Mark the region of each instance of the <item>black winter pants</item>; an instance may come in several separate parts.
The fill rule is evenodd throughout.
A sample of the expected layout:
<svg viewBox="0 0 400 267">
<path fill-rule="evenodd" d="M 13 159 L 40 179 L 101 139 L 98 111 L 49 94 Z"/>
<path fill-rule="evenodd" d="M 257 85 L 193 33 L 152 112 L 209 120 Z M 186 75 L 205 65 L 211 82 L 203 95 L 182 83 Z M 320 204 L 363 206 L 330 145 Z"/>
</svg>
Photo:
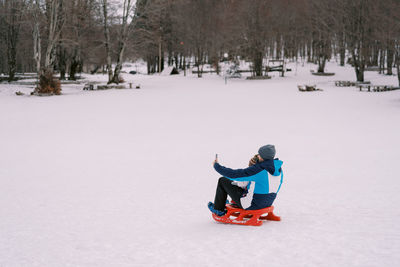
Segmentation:
<svg viewBox="0 0 400 267">
<path fill-rule="evenodd" d="M 232 184 L 232 180 L 229 179 L 224 177 L 220 177 L 218 181 L 214 203 L 214 208 L 217 210 L 223 211 L 225 208 L 227 197 L 228 194 L 236 204 L 241 208 L 242 208 L 240 201 L 241 196 L 243 195 L 244 189 L 238 186 Z"/>
</svg>

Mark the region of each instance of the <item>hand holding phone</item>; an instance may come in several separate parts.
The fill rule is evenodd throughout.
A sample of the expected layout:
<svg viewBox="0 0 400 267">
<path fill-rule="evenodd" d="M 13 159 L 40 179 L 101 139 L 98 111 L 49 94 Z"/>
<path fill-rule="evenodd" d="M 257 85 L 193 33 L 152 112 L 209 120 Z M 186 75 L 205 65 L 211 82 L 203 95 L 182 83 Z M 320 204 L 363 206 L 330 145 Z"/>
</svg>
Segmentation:
<svg viewBox="0 0 400 267">
<path fill-rule="evenodd" d="M 215 159 L 213 163 L 213 165 L 216 163 L 218 163 L 218 154 L 216 154 Z"/>
</svg>

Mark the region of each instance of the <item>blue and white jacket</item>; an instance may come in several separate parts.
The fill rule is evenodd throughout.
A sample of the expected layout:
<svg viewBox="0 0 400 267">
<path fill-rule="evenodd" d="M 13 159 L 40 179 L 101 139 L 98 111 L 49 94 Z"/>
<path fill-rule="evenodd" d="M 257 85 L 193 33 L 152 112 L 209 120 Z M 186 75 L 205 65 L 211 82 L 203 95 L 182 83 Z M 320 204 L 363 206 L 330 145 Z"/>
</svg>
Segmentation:
<svg viewBox="0 0 400 267">
<path fill-rule="evenodd" d="M 214 167 L 217 172 L 223 176 L 233 181 L 248 182 L 247 189 L 247 194 L 241 198 L 241 204 L 244 209 L 251 210 L 260 209 L 271 206 L 276 197 L 276 196 L 280 189 L 283 179 L 283 174 L 281 166 L 284 163 L 278 159 L 268 160 L 258 163 L 245 169 L 235 169 L 226 168 L 218 163 L 214 163 Z"/>
</svg>

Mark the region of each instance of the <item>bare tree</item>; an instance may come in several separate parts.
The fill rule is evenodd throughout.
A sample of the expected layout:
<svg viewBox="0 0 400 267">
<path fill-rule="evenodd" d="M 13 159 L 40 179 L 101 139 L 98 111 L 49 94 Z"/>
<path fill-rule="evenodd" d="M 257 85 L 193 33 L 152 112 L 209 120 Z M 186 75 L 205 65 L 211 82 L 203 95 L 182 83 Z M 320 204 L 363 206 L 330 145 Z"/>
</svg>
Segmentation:
<svg viewBox="0 0 400 267">
<path fill-rule="evenodd" d="M 55 57 L 55 49 L 56 45 L 59 40 L 60 35 L 64 20 L 63 11 L 63 0 L 47 0 L 43 2 L 43 6 L 41 0 L 30 0 L 30 7 L 32 15 L 33 25 L 33 32 L 34 56 L 36 63 L 36 68 L 39 78 L 39 83 L 37 89 L 36 87 L 34 93 L 56 94 L 60 94 L 61 92 L 60 82 L 53 77 L 53 65 Z M 41 40 L 40 23 L 43 13 L 46 19 L 47 47 L 46 45 L 45 58 L 43 68 L 41 68 Z"/>
<path fill-rule="evenodd" d="M 400 18 L 398 15 L 400 11 L 400 4 L 399 2 L 395 0 L 391 0 L 389 5 L 390 9 L 389 20 L 393 22 L 392 27 L 393 25 L 394 52 L 395 50 L 395 62 L 394 62 L 396 66 L 397 74 L 399 86 L 400 88 Z"/>
<path fill-rule="evenodd" d="M 395 45 L 395 62 L 397 73 L 398 80 L 399 86 L 400 88 L 400 40 L 396 40 Z"/>
<path fill-rule="evenodd" d="M 8 80 L 10 81 L 14 80 L 16 71 L 17 57 L 17 47 L 19 39 L 21 20 L 25 6 L 25 2 L 22 0 L 5 0 L 0 2 L 0 7 L 3 11 L 1 22 L 4 26 L 2 35 L 6 44 L 7 57 L 8 69 Z"/>
<path fill-rule="evenodd" d="M 352 62 L 356 73 L 357 81 L 362 82 L 364 81 L 364 74 L 365 66 L 367 61 L 369 50 L 369 46 L 371 43 L 371 36 L 373 21 L 374 17 L 370 15 L 373 9 L 374 2 L 370 0 L 355 0 L 353 1 L 348 1 L 343 11 L 346 15 L 346 35 L 348 47 L 352 56 Z"/>
<path fill-rule="evenodd" d="M 382 61 L 381 63 L 383 69 L 384 67 L 384 59 L 386 59 L 386 65 L 387 75 L 391 75 L 393 74 L 392 70 L 394 61 L 396 56 L 396 40 L 399 35 L 399 26 L 400 20 L 398 16 L 399 8 L 400 3 L 392 0 L 385 0 L 377 2 L 376 7 L 376 13 L 377 19 L 380 23 L 376 25 L 377 30 L 375 36 L 376 42 L 379 42 L 381 50 L 382 57 Z"/>
<path fill-rule="evenodd" d="M 136 4 L 136 9 L 132 24 L 134 39 L 134 45 L 136 49 L 141 50 L 140 54 L 147 60 L 148 66 L 148 73 L 161 72 L 163 68 L 164 61 L 165 33 L 168 27 L 166 27 L 165 22 L 166 13 L 167 9 L 170 4 L 169 1 L 161 0 L 139 0 Z"/>
<path fill-rule="evenodd" d="M 214 10 L 216 3 L 211 0 L 205 0 L 203 1 L 186 1 L 184 9 L 185 11 L 185 18 L 184 20 L 188 27 L 187 38 L 187 43 L 192 47 L 195 60 L 195 64 L 197 67 L 197 71 L 198 77 L 202 77 L 203 69 L 204 64 L 207 62 L 208 54 L 210 50 L 211 46 L 212 40 L 211 30 L 213 26 L 211 16 L 212 12 L 210 10 Z"/>
<path fill-rule="evenodd" d="M 55 49 L 60 37 L 62 27 L 63 27 L 65 19 L 63 12 L 63 0 L 46 0 L 45 7 L 45 12 L 47 20 L 47 45 L 45 54 L 44 69 L 48 70 L 53 71 L 53 65 L 55 58 Z"/>
<path fill-rule="evenodd" d="M 240 3 L 242 4 L 240 16 L 244 25 L 241 29 L 239 44 L 242 49 L 242 54 L 246 56 L 252 63 L 253 76 L 263 76 L 263 60 L 266 53 L 268 36 L 267 31 L 268 30 L 265 26 L 269 17 L 269 4 L 265 1 L 252 0 Z M 282 48 L 281 37 L 277 37 L 277 49 L 281 54 Z"/>
<path fill-rule="evenodd" d="M 129 22 L 133 9 L 133 5 L 131 0 L 124 0 L 123 7 L 122 11 L 123 11 L 122 17 L 121 20 L 120 29 L 118 37 L 117 60 L 116 66 L 114 70 L 114 74 L 112 80 L 108 82 L 111 83 L 117 83 L 117 85 L 120 81 L 119 75 L 122 68 L 122 64 L 125 50 L 128 37 Z"/>
<path fill-rule="evenodd" d="M 100 35 L 102 33 L 100 25 L 102 25 L 95 20 L 96 10 L 94 0 L 72 0 L 65 2 L 64 10 L 67 15 L 61 35 L 57 50 L 57 58 L 60 76 L 65 78 L 65 73 L 67 70 L 69 75 L 68 79 L 72 80 L 76 80 L 76 73 L 82 70 L 85 63 L 89 65 L 94 63 L 98 66 L 94 69 L 101 67 L 103 57 L 98 54 L 100 51 L 100 46 L 102 49 L 103 42 L 97 40 L 102 39 Z M 104 54 L 103 48 L 100 53 Z"/>
<path fill-rule="evenodd" d="M 110 39 L 109 18 L 109 4 L 107 0 L 101 0 L 101 5 L 103 13 L 102 12 L 103 17 L 103 21 L 104 33 L 105 41 L 104 43 L 106 51 L 106 62 L 108 77 L 108 82 L 111 83 L 113 78 L 112 62 L 111 55 L 111 44 Z"/>
<path fill-rule="evenodd" d="M 326 0 L 312 0 L 310 7 L 310 16 L 313 42 L 313 46 L 314 54 L 316 58 L 318 65 L 318 73 L 324 73 L 325 69 L 326 61 L 331 58 L 332 51 L 332 47 L 333 31 L 332 32 L 333 24 L 333 20 L 331 16 L 333 16 L 332 8 L 329 6 L 332 1 Z"/>
<path fill-rule="evenodd" d="M 33 55 L 36 65 L 36 73 L 39 75 L 41 71 L 41 56 L 42 52 L 41 47 L 41 43 L 40 22 L 40 18 L 41 14 L 40 5 L 40 0 L 30 0 L 30 11 L 32 15 L 32 19 L 33 25 L 32 24 L 33 50 Z"/>
</svg>

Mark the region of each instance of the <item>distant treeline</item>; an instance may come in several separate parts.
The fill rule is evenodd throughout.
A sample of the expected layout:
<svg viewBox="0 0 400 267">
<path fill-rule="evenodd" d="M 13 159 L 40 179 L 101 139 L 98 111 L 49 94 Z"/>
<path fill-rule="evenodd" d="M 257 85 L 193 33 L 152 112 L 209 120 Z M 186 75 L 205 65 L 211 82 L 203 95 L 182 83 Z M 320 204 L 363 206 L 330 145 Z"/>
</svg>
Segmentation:
<svg viewBox="0 0 400 267">
<path fill-rule="evenodd" d="M 253 75 L 261 76 L 265 70 L 265 59 L 269 58 L 296 61 L 301 60 L 316 63 L 318 72 L 324 72 L 326 62 L 335 56 L 341 65 L 351 64 L 354 68 L 357 80 L 364 81 L 364 68 L 376 65 L 381 72 L 391 75 L 395 66 L 399 74 L 400 56 L 400 1 L 394 0 L 220 0 L 136 0 L 136 7 L 131 0 L 121 0 L 119 4 L 105 0 L 0 0 L 0 73 L 7 73 L 12 80 L 16 72 L 42 72 L 46 70 L 59 72 L 62 79 L 75 79 L 76 72 L 108 72 L 110 82 L 118 82 L 122 62 L 127 59 L 134 60 L 142 57 L 148 64 L 148 74 L 162 71 L 164 64 L 173 65 L 179 69 L 184 69 L 190 64 L 197 66 L 200 77 L 204 63 L 212 64 L 219 73 L 219 64 L 226 56 L 233 61 L 240 59 L 250 61 Z"/>
</svg>

